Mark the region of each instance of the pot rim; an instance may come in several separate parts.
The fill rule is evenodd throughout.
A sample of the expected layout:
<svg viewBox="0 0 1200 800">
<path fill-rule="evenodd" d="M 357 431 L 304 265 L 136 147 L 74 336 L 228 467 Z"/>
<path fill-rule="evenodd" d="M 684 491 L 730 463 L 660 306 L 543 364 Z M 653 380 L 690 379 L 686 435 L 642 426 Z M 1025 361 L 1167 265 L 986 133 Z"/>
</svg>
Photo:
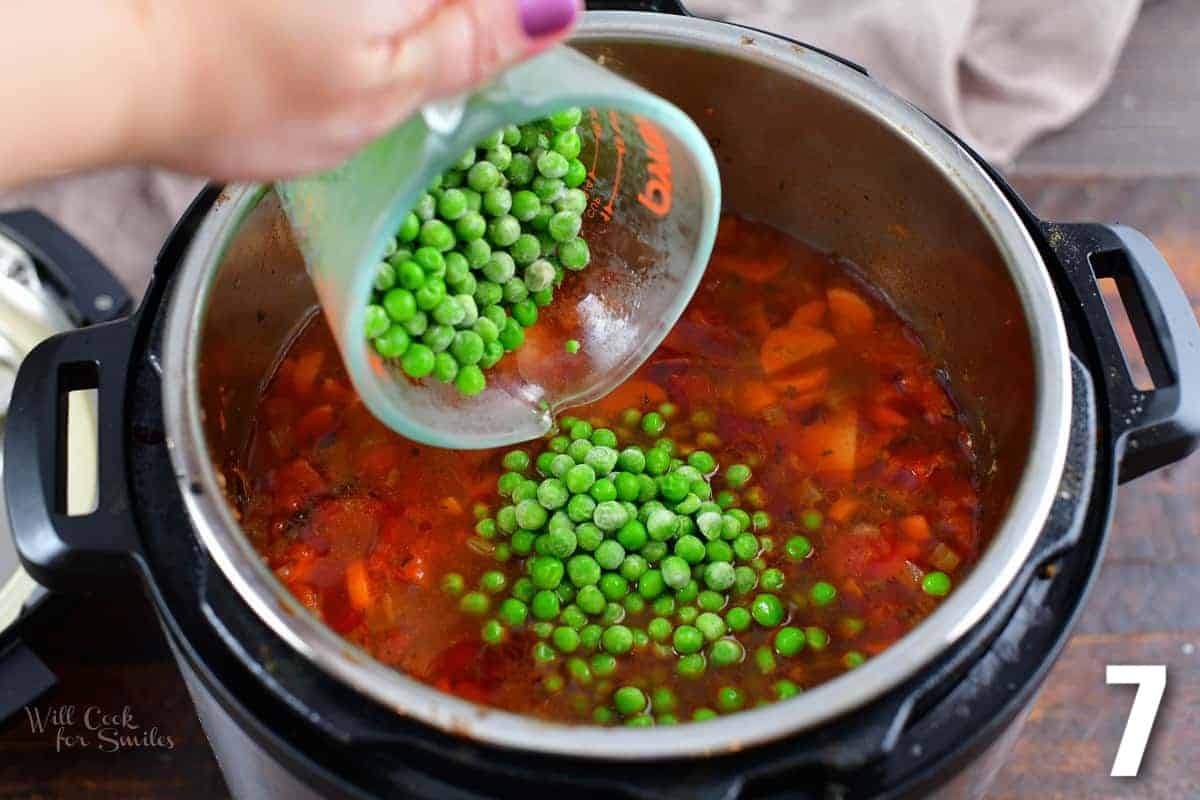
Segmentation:
<svg viewBox="0 0 1200 800">
<path fill-rule="evenodd" d="M 213 560 L 257 616 L 303 657 L 348 686 L 400 714 L 453 734 L 507 748 L 591 758 L 638 760 L 703 756 L 737 751 L 807 730 L 864 706 L 906 680 L 959 639 L 988 613 L 1019 572 L 1043 527 L 1056 494 L 1066 456 L 1071 403 L 1068 345 L 1062 315 L 1041 255 L 1019 215 L 978 162 L 930 118 L 871 79 L 832 58 L 781 38 L 716 21 L 672 17 L 668 26 L 659 15 L 640 12 L 589 12 L 573 40 L 583 43 L 619 39 L 712 50 L 759 63 L 841 97 L 903 139 L 941 171 L 982 221 L 1003 257 L 1028 320 L 1037 386 L 1033 416 L 1034 439 L 1010 508 L 987 550 L 962 584 L 933 613 L 891 647 L 854 670 L 787 700 L 724 718 L 679 726 L 667 737 L 653 731 L 555 723 L 482 706 L 439 691 L 373 659 L 310 614 L 268 570 L 235 519 L 210 458 L 202 425 L 198 370 L 202 327 L 217 266 L 242 221 L 268 191 L 262 184 L 227 188 L 224 203 L 204 220 L 187 249 L 169 306 L 163 357 L 163 399 L 170 457 L 192 523 Z"/>
</svg>

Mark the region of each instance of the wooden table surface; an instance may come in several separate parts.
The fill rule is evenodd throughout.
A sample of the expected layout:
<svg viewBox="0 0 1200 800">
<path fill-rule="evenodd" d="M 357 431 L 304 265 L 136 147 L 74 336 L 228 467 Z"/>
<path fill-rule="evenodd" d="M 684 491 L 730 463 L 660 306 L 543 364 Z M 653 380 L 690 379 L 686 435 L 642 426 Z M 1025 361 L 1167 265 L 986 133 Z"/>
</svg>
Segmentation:
<svg viewBox="0 0 1200 800">
<path fill-rule="evenodd" d="M 1074 636 L 1051 675 L 1008 761 L 994 783 L 990 798 L 1200 798 L 1200 773 L 1193 760 L 1200 751 L 1200 617 L 1194 600 L 1200 583 L 1200 538 L 1196 534 L 1200 493 L 1199 455 L 1121 488 L 1111 543 L 1099 577 Z M 103 753 L 94 749 L 56 753 L 54 736 L 34 732 L 23 714 L 0 727 L 0 798 L 211 798 L 225 796 L 224 786 L 159 630 L 142 597 L 131 593 L 60 604 L 38 620 L 27 638 L 61 678 L 61 685 L 38 706 L 94 704 L 115 712 L 128 704 L 142 730 L 155 726 L 174 741 L 174 749 L 152 748 Z M 1155 179 L 1124 181 L 1019 178 L 1018 186 L 1042 217 L 1061 220 L 1119 220 L 1138 227 L 1153 238 L 1189 291 L 1194 307 L 1200 304 L 1200 179 Z M 1133 780 L 1107 777 L 1132 697 L 1132 688 L 1105 685 L 1105 664 L 1166 664 L 1169 686 L 1140 778 Z"/>
</svg>

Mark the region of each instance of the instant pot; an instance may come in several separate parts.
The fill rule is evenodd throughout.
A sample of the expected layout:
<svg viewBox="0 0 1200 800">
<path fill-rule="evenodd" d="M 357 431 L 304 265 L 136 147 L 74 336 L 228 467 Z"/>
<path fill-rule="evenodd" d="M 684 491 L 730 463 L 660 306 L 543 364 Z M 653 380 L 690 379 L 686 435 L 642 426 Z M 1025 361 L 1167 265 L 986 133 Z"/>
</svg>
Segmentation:
<svg viewBox="0 0 1200 800">
<path fill-rule="evenodd" d="M 859 66 L 800 43 L 724 23 L 691 18 L 662 2 L 589 13 L 571 45 L 683 108 L 703 129 L 719 159 L 727 206 L 847 258 L 890 297 L 943 367 L 970 423 L 981 467 L 981 498 L 993 539 L 977 566 L 940 608 L 893 647 L 848 674 L 771 706 L 663 732 L 564 726 L 472 705 L 384 667 L 321 625 L 272 577 L 236 525 L 246 439 L 259 392 L 285 346 L 313 313 L 315 297 L 276 197 L 268 186 L 211 187 L 200 194 L 163 247 L 143 305 L 132 317 L 59 335 L 36 348 L 22 364 L 14 390 L 6 446 L 5 486 L 17 548 L 30 575 L 54 590 L 85 590 L 140 579 L 157 611 L 233 794 L 241 797 L 385 796 L 468 797 L 569 792 L 624 797 L 804 797 L 981 796 L 1068 636 L 1103 554 L 1117 483 L 1183 458 L 1200 437 L 1200 328 L 1170 269 L 1143 235 L 1122 226 L 1050 223 L 1037 219 L 998 174 L 949 133 L 874 82 Z M 91 515 L 65 513 L 65 396 L 82 388 L 99 390 L 99 504 Z M 1135 387 L 1097 286 L 1101 278 L 1115 278 L 1154 382 L 1150 390 Z"/>
</svg>

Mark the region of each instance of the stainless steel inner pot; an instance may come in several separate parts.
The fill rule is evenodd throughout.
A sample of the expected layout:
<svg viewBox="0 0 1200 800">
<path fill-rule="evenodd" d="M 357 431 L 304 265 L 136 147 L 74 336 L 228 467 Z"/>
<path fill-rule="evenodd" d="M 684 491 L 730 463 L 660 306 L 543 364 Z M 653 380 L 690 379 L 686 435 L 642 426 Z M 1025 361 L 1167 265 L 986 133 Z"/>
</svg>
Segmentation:
<svg viewBox="0 0 1200 800">
<path fill-rule="evenodd" d="M 895 646 L 852 672 L 781 703 L 709 722 L 681 726 L 666 737 L 647 731 L 557 725 L 483 707 L 443 694 L 369 658 L 305 611 L 264 566 L 240 530 L 235 511 L 247 431 L 257 395 L 284 345 L 314 309 L 315 297 L 274 195 L 261 185 L 229 188 L 206 219 L 187 252 L 170 307 L 164 353 L 164 400 L 172 458 L 194 527 L 217 564 L 253 610 L 303 657 L 383 705 L 448 732 L 514 748 L 605 758 L 661 758 L 733 751 L 813 727 L 855 710 L 911 676 L 953 643 L 988 612 L 1028 555 L 1053 499 L 1065 457 L 1071 399 L 1064 325 L 1044 264 L 1021 221 L 983 169 L 933 122 L 868 78 L 841 63 L 784 40 L 715 22 L 624 12 L 589 13 L 573 44 L 603 63 L 681 106 L 703 127 L 719 157 L 727 206 L 853 260 L 913 324 L 950 377 L 956 398 L 972 420 L 980 458 L 987 525 L 995 534 L 981 561 L 938 610 Z"/>
</svg>

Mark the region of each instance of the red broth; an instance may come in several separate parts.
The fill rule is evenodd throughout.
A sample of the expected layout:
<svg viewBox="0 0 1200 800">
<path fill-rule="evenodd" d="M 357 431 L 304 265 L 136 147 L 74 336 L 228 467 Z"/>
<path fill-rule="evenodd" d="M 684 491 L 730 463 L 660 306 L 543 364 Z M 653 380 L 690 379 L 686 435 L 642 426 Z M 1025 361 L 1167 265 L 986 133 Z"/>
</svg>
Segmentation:
<svg viewBox="0 0 1200 800">
<path fill-rule="evenodd" d="M 720 686 L 742 688 L 748 706 L 777 699 L 780 679 L 807 690 L 886 650 L 943 601 L 921 589 L 924 574 L 941 570 L 957 585 L 977 559 L 983 542 L 970 437 L 919 340 L 892 311 L 832 258 L 763 225 L 726 215 L 708 272 L 685 314 L 653 357 L 613 395 L 571 414 L 616 431 L 625 443 L 652 444 L 652 437 L 620 427 L 622 410 L 676 406 L 668 432 L 685 453 L 699 440 L 722 467 L 739 462 L 752 466 L 758 491 L 741 498 L 743 508 L 768 512 L 766 566 L 783 571 L 787 624 L 825 632 L 809 637 L 809 645 L 793 657 L 768 656 L 774 632 L 754 624 L 736 636 L 746 648 L 746 660 L 687 679 L 676 674 L 676 657 L 645 646 L 618 658 L 615 674 L 581 683 L 564 668 L 565 657 L 536 664 L 530 654 L 537 637 L 528 627 L 491 646 L 481 642 L 481 618 L 466 615 L 440 587 L 441 576 L 456 571 L 473 590 L 484 571 L 500 569 L 511 583 L 523 574 L 523 558 L 507 554 L 502 535 L 489 541 L 474 534 L 476 506 L 496 510 L 502 451 L 456 452 L 417 445 L 385 429 L 364 407 L 349 384 L 324 319 L 316 317 L 292 344 L 261 398 L 247 467 L 252 480 L 242 512 L 243 526 L 269 566 L 299 600 L 330 627 L 386 664 L 445 691 L 495 707 L 561 721 L 589 723 L 619 685 L 672 689 L 679 721 L 715 704 Z M 784 544 L 798 534 L 812 541 L 812 554 L 799 562 L 787 557 Z M 838 597 L 826 606 L 813 604 L 809 590 L 818 580 L 834 584 Z M 642 629 L 654 615 L 649 607 L 623 622 Z M 546 676 L 562 675 L 561 689 Z"/>
</svg>

